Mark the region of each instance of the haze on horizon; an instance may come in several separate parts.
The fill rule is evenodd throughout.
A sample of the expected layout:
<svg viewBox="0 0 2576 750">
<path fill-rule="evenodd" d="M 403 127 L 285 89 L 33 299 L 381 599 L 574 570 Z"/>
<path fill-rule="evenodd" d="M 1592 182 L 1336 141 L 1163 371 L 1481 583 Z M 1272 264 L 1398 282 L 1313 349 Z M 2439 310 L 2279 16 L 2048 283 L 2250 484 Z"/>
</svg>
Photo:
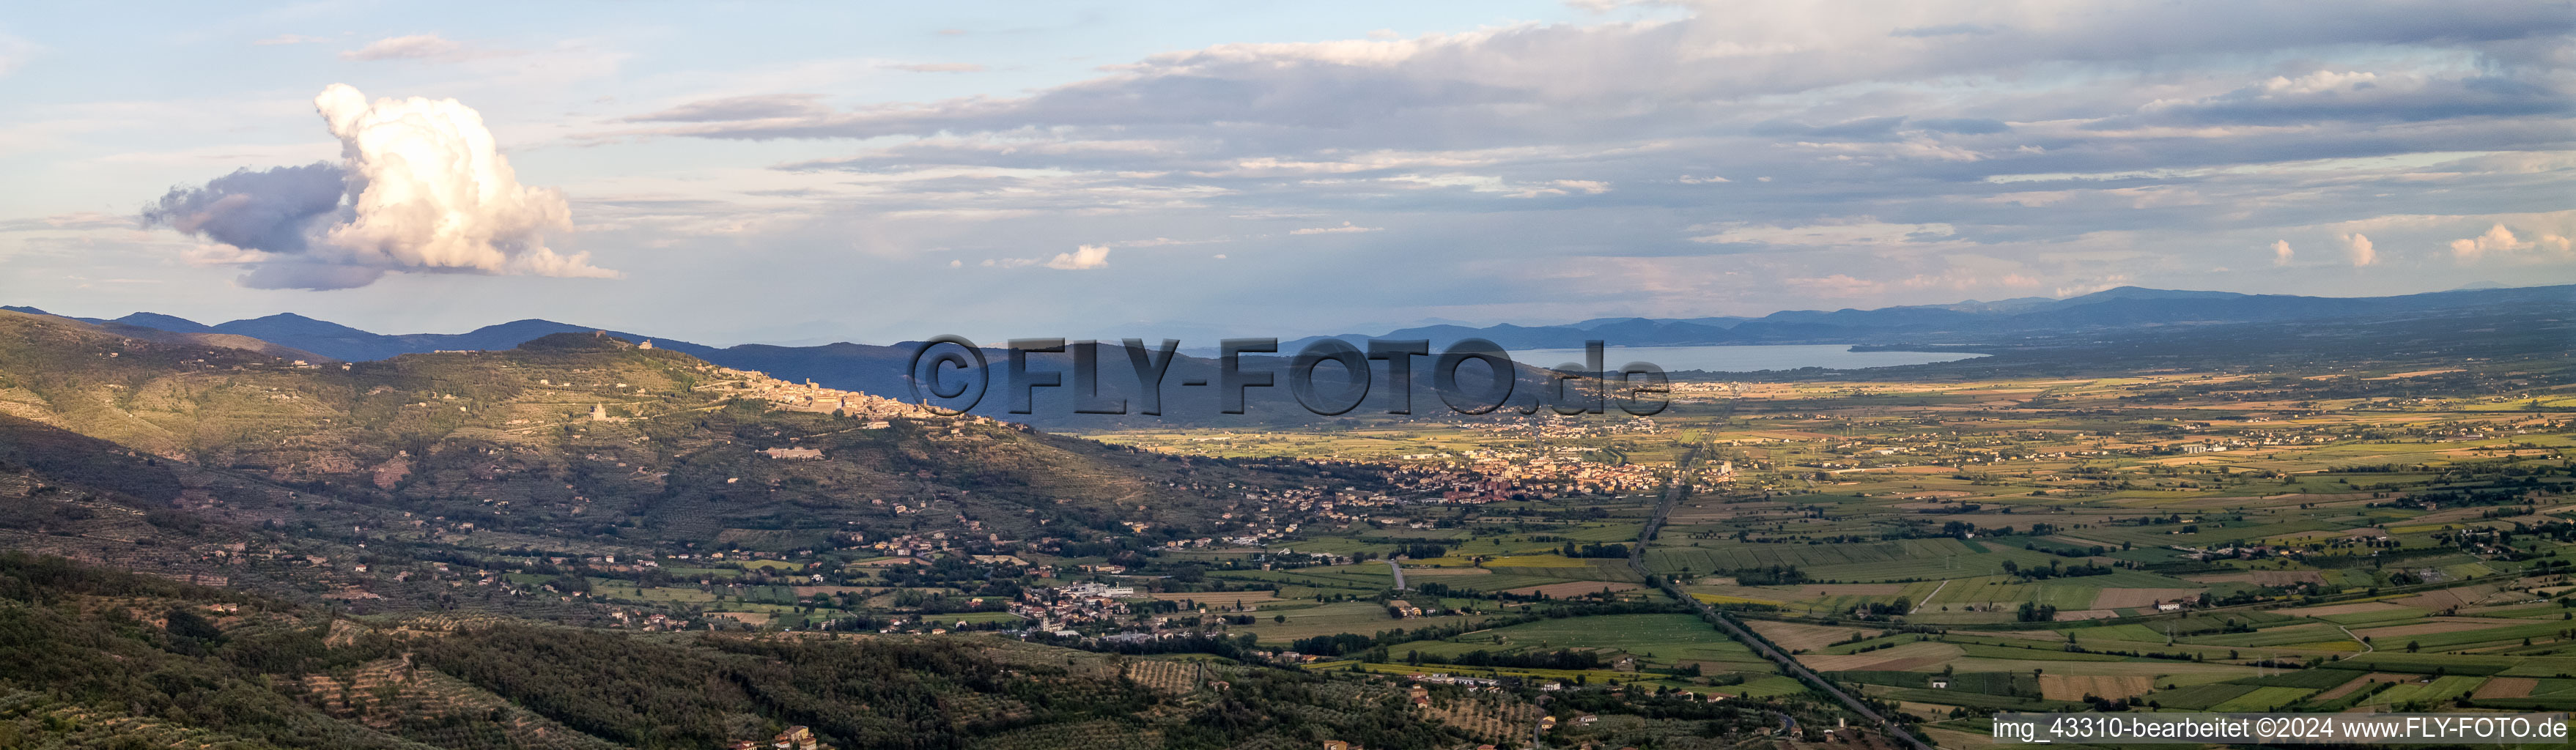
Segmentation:
<svg viewBox="0 0 2576 750">
<path fill-rule="evenodd" d="M 0 24 L 0 191 L 0 302 L 108 318 L 141 309 L 211 322 L 290 311 L 385 333 L 452 331 L 533 316 L 713 343 L 1042 335 L 1117 328 L 1139 336 L 1302 335 L 1444 320 L 1547 323 L 1613 316 L 1682 317 L 2076 295 L 2122 285 L 2342 297 L 2575 281 L 2576 10 L 2566 3 L 1646 3 L 1587 0 L 1569 3 L 1063 4 L 1018 7 L 634 6 L 464 4 L 416 10 L 333 3 L 280 6 L 28 7 Z"/>
</svg>

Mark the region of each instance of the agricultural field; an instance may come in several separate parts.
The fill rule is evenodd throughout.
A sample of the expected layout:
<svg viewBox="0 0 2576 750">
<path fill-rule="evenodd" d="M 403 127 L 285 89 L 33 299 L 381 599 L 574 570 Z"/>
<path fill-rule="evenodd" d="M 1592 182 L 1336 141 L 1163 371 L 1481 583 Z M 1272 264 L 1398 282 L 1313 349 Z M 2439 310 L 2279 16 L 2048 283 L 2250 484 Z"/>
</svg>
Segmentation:
<svg viewBox="0 0 2576 750">
<path fill-rule="evenodd" d="M 2400 399 L 2371 394 L 2391 388 L 2474 388 L 2531 376 L 2502 366 L 2404 375 L 2350 371 L 2315 380 L 2182 371 L 2128 376 L 1945 382 L 1759 381 L 1657 418 L 1653 434 L 1555 434 L 1547 443 L 1619 452 L 1666 480 L 1690 484 L 1638 555 L 1650 581 L 1628 574 L 1624 557 L 1575 557 L 1585 545 L 1633 544 L 1656 508 L 1650 493 L 1528 492 L 1472 504 L 1379 508 L 1367 522 L 1308 528 L 1237 557 L 1248 564 L 1288 550 L 1380 560 L 1212 575 L 1279 586 L 1264 608 L 1307 599 L 1306 615 L 1246 627 L 1270 644 L 1341 628 L 1360 634 L 1457 620 L 1396 620 L 1337 599 L 1370 595 L 1475 612 L 1502 625 L 1389 644 L 1343 666 L 1571 680 L 1578 672 L 1494 665 L 1561 651 L 1603 656 L 1609 672 L 1707 691 L 1711 682 L 1789 678 L 1688 614 L 1594 614 L 1511 623 L 1532 600 L 1673 607 L 1661 586 L 1732 614 L 1809 669 L 1895 703 L 1947 738 L 1980 734 L 1979 717 L 1997 710 L 2078 710 L 2117 702 L 2129 710 L 2297 711 L 2576 708 L 2576 605 L 2569 559 L 2576 536 L 2569 415 L 2462 399 Z M 1472 473 L 1483 456 L 1510 456 L 1551 422 L 1528 429 L 1406 425 L 1329 435 L 1118 434 L 1109 439 L 1203 455 L 1258 455 L 1260 447 L 1304 447 Z M 2315 397 L 2250 399 L 2235 394 L 2317 390 Z M 1670 461 L 1694 444 L 1702 452 L 1688 473 Z M 1383 560 L 1402 556 L 1406 591 Z"/>
</svg>

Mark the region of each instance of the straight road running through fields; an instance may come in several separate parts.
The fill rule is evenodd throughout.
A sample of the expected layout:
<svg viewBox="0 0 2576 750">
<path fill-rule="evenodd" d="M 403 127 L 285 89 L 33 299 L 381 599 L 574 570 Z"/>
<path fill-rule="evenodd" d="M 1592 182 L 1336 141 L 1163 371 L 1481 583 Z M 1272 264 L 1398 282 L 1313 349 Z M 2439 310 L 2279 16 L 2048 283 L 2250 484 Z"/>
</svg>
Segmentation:
<svg viewBox="0 0 2576 750">
<path fill-rule="evenodd" d="M 1779 665 L 1782 670 L 1842 703 L 1847 709 L 1876 723 L 1891 737 L 1916 750 L 1936 750 L 1932 746 L 1916 738 L 1894 722 L 1816 674 L 1709 605 L 1691 596 L 1670 579 L 1659 579 L 1649 574 L 1643 561 L 1643 554 L 1687 488 L 1687 468 L 1708 445 L 1704 443 L 1689 450 L 1680 460 L 1650 520 L 1646 523 L 1628 559 L 1630 567 L 1644 579 L 1654 583 L 1678 600 L 1694 604 L 1704 619 L 1724 630 L 1752 650 Z"/>
<path fill-rule="evenodd" d="M 1920 611 L 1923 607 L 1928 606 L 1931 600 L 1936 597 L 1941 590 L 1946 587 L 1949 580 L 1945 579 L 1936 587 L 1935 591 L 1926 595 L 1922 601 L 1917 603 L 1915 607 L 1908 612 L 1909 615 Z"/>
</svg>

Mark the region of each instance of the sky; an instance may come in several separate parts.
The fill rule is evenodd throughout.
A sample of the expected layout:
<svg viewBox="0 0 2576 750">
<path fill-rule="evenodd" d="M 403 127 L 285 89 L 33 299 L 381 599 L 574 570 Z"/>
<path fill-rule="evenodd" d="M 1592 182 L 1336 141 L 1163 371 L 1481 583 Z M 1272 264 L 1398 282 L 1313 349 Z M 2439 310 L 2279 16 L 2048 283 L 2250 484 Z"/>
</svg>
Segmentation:
<svg viewBox="0 0 2576 750">
<path fill-rule="evenodd" d="M 530 316 L 715 344 L 1072 336 L 1173 337 L 1372 332 L 1429 321 L 1542 324 L 1615 316 L 1688 317 L 2075 295 L 2123 285 L 2330 296 L 2409 294 L 2477 284 L 2576 284 L 2576 6 L 2563 2 L 1483 2 L 592 3 L 31 4 L 0 17 L 0 304 L 106 318 L 144 309 L 209 322 L 289 311 L 381 332 L 451 332 Z"/>
</svg>

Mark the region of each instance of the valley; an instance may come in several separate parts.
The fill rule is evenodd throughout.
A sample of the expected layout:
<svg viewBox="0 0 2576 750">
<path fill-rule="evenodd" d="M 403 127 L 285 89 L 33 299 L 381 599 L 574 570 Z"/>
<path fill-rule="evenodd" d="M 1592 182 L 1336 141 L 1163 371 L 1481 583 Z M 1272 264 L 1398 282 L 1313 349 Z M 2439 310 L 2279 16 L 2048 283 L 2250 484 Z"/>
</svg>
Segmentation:
<svg viewBox="0 0 2576 750">
<path fill-rule="evenodd" d="M 0 311 L 0 543 L 12 550 L 13 612 L 75 647 L 25 659 L 134 658 L 261 694 L 270 718 L 241 723 L 194 693 L 132 683 L 64 689 L 17 681 L 14 714 L 46 742 L 307 743 L 316 731 L 389 747 L 696 747 L 805 729 L 833 747 L 1303 746 L 1328 739 L 1402 748 L 1523 743 L 1732 747 L 1784 739 L 1904 744 L 1860 710 L 1940 747 L 1980 747 L 1996 711 L 2546 710 L 2576 701 L 2576 593 L 2561 548 L 2576 541 L 2567 361 L 2545 346 L 2462 360 L 2443 350 L 2366 357 L 2332 345 L 2229 365 L 2110 354 L 2088 374 L 2070 354 L 2009 355 L 1884 370 L 1682 375 L 1661 415 L 1356 415 L 1326 424 L 1127 425 L 1063 432 L 738 370 L 608 333 L 553 333 L 511 347 L 341 363 L 183 339 L 144 340 L 63 318 Z M 812 707 L 854 700 L 914 701 L 913 724 L 853 724 Z M 623 684 L 568 681 L 637 658 L 674 667 Z M 733 688 L 632 704 L 710 674 Z M 834 686 L 903 675 L 875 700 Z"/>
</svg>

